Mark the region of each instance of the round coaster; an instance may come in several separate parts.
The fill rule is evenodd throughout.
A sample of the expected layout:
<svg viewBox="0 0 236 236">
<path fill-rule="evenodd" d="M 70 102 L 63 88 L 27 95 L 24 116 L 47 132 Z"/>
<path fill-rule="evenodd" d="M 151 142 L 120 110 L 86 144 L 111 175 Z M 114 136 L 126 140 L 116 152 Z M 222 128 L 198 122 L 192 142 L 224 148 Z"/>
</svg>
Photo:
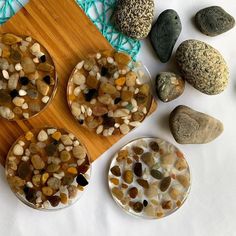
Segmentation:
<svg viewBox="0 0 236 236">
<path fill-rule="evenodd" d="M 55 67 L 52 59 L 46 49 L 30 36 L 19 36 L 9 33 L 0 35 L 0 113 L 0 117 L 10 120 L 15 120 L 28 119 L 36 115 L 44 109 L 50 102 L 56 93 L 57 79 Z"/>
<path fill-rule="evenodd" d="M 86 149 L 74 135 L 63 129 L 52 128 L 50 127 L 29 131 L 18 139 L 12 146 L 7 156 L 5 169 L 8 182 L 12 190 L 21 201 L 30 207 L 42 210 L 51 210 L 64 208 L 77 201 L 88 184 L 91 172 L 90 160 Z"/>
<path fill-rule="evenodd" d="M 175 211 L 183 204 L 187 197 L 190 190 L 190 170 L 182 152 L 173 145 L 159 138 L 141 138 L 130 142 L 126 145 L 117 153 L 115 155 L 110 165 L 108 177 L 109 187 L 112 195 L 117 204 L 123 208 L 127 212 L 136 216 L 151 219 L 161 218 L 171 214 Z"/>
<path fill-rule="evenodd" d="M 122 52 L 106 51 L 92 55 L 91 55 L 77 64 L 69 80 L 67 93 L 68 103 L 72 113 L 77 120 L 79 124 L 83 125 L 97 133 L 105 136 L 109 136 L 119 134 L 126 134 L 135 127 L 139 126 L 146 116 L 150 108 L 152 100 L 150 85 L 150 75 L 143 65 L 132 61 L 130 56 Z"/>
</svg>

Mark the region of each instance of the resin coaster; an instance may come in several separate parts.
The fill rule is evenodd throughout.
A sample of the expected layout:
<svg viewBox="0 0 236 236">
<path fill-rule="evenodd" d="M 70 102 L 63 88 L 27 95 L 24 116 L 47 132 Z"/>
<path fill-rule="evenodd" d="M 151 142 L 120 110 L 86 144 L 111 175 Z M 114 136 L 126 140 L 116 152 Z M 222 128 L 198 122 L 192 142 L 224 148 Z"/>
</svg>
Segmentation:
<svg viewBox="0 0 236 236">
<path fill-rule="evenodd" d="M 8 33 L 0 35 L 0 70 L 1 68 L 0 77 L 0 116 L 8 120 L 15 120 L 28 119 L 36 115 L 44 109 L 45 109 L 55 95 L 57 84 L 57 80 L 55 68 L 52 58 L 44 47 L 31 37 L 23 36 L 23 37 Z"/>
<path fill-rule="evenodd" d="M 25 135 L 20 137 L 12 146 L 8 154 L 5 167 L 7 180 L 12 190 L 21 201 L 30 207 L 41 210 L 52 210 L 61 209 L 66 207 L 77 201 L 88 184 L 91 172 L 90 160 L 86 149 L 74 135 L 62 129 L 53 128 L 49 127 L 27 132 Z"/>
<path fill-rule="evenodd" d="M 97 133 L 105 136 L 109 136 L 117 134 L 126 134 L 131 130 L 141 124 L 150 110 L 152 99 L 150 84 L 151 79 L 147 70 L 143 67 L 141 63 L 133 62 L 130 56 L 121 52 L 105 51 L 107 52 L 98 53 L 90 56 L 78 63 L 69 80 L 67 93 L 68 103 L 72 113 L 80 125 L 83 125 Z"/>
<path fill-rule="evenodd" d="M 187 197 L 190 190 L 190 172 L 189 167 L 184 157 L 183 153 L 170 143 L 158 138 L 140 138 L 129 143 L 122 148 L 114 157 L 111 163 L 108 176 L 109 187 L 112 195 L 117 204 L 123 208 L 126 212 L 136 216 L 151 219 L 161 218 L 171 214 L 175 211 L 183 204 Z"/>
</svg>

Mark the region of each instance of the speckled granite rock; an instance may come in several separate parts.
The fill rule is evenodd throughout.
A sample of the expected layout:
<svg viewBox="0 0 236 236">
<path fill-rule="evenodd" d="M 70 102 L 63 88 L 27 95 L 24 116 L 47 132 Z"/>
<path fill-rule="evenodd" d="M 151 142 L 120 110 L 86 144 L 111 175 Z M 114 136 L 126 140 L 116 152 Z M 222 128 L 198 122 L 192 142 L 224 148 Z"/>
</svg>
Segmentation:
<svg viewBox="0 0 236 236">
<path fill-rule="evenodd" d="M 137 39 L 141 39 L 147 37 L 151 29 L 151 24 L 153 19 L 154 13 L 154 1 L 152 0 L 119 0 L 117 4 L 117 6 L 114 12 L 114 17 L 115 23 L 118 29 L 123 33 L 130 37 Z"/>
<path fill-rule="evenodd" d="M 220 53 L 215 49 L 211 46 L 203 42 L 196 40 L 187 40 L 181 44 L 177 50 L 176 55 L 176 60 L 184 78 L 194 87 L 203 93 L 210 95 L 218 94 L 224 91 L 227 86 L 228 82 L 229 74 L 228 67 L 224 59 Z"/>
<path fill-rule="evenodd" d="M 184 91 L 185 86 L 185 82 L 180 76 L 170 72 L 163 72 L 159 74 L 158 74 L 156 78 L 156 91 L 158 96 L 160 100 L 164 102 L 168 102 L 173 100 L 180 96 Z"/>
<path fill-rule="evenodd" d="M 177 12 L 171 9 L 168 9 L 161 13 L 156 22 L 153 26 L 150 35 L 150 39 L 153 47 L 157 55 L 161 62 L 166 63 L 170 59 L 173 49 L 178 38 L 182 30 L 182 26 L 181 21 Z"/>
<path fill-rule="evenodd" d="M 216 36 L 223 33 L 227 32 L 235 26 L 235 19 L 223 9 L 221 7 L 217 6 L 210 6 L 212 7 L 205 8 L 201 10 L 196 14 L 195 19 L 196 25 L 202 33 L 207 35 L 210 36 Z"/>
<path fill-rule="evenodd" d="M 194 110 L 186 106 L 179 106 L 174 109 L 170 115 L 169 123 L 170 129 L 176 141 L 181 144 L 202 144 L 210 142 L 217 138 L 223 131 L 223 124 L 218 120 L 208 115 Z"/>
</svg>

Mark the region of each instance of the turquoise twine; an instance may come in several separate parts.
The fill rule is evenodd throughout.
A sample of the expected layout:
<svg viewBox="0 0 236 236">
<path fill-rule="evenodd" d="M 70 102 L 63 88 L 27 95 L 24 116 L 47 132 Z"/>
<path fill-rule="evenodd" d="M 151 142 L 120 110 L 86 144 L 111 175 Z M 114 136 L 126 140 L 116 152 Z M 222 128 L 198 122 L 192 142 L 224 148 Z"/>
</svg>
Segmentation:
<svg viewBox="0 0 236 236">
<path fill-rule="evenodd" d="M 135 59 L 140 49 L 141 45 L 139 41 L 130 38 L 119 32 L 114 26 L 112 19 L 112 14 L 114 10 L 116 4 L 116 0 L 76 0 L 77 2 L 85 12 L 88 16 L 98 28 L 105 37 L 111 44 L 116 50 L 126 52 L 131 55 L 133 59 Z M 17 9 L 21 8 L 29 0 L 0 0 L 0 24 L 3 24 L 15 14 Z"/>
<path fill-rule="evenodd" d="M 15 9 L 23 7 L 23 4 L 18 0 L 0 0 L 0 24 L 2 24 L 4 23 L 13 16 L 16 12 L 16 10 Z"/>
</svg>

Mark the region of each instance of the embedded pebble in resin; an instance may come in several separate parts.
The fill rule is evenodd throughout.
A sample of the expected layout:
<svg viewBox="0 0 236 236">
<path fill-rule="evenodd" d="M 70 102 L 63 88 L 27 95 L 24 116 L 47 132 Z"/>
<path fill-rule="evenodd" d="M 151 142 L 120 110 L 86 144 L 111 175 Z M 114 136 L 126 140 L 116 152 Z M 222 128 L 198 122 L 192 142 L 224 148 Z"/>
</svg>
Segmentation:
<svg viewBox="0 0 236 236">
<path fill-rule="evenodd" d="M 37 114 L 44 109 L 53 97 L 55 95 L 57 83 L 56 73 L 53 61 L 46 49 L 35 40 L 30 37 L 21 36 L 21 37 L 8 33 L 5 34 L 1 35 L 0 40 L 0 114 L 1 117 L 10 120 L 27 119 Z"/>
<path fill-rule="evenodd" d="M 127 212 L 137 216 L 149 219 L 154 219 L 164 217 L 169 215 L 175 211 L 183 204 L 187 197 L 190 190 L 190 170 L 182 152 L 178 150 L 175 146 L 159 138 L 142 138 L 130 142 L 119 151 L 114 157 L 111 163 L 108 175 L 109 188 L 114 199 L 117 203 L 120 206 Z"/>
<path fill-rule="evenodd" d="M 12 190 L 21 201 L 30 207 L 41 210 L 47 210 L 60 209 L 70 205 L 76 201 L 81 196 L 82 192 L 89 183 L 90 175 L 90 163 L 86 148 L 80 143 L 74 135 L 62 129 L 50 128 L 45 128 L 28 132 L 17 140 L 10 150 L 7 157 L 5 169 L 8 182 Z"/>
<path fill-rule="evenodd" d="M 130 56 L 124 53 L 111 51 L 106 51 L 88 57 L 77 65 L 72 74 L 69 80 L 67 93 L 68 103 L 74 116 L 79 124 L 83 125 L 97 133 L 105 136 L 109 136 L 119 134 L 126 134 L 135 127 L 139 126 L 146 116 L 151 106 L 152 98 L 149 82 L 150 82 L 150 77 L 147 71 L 145 71 L 141 63 L 136 63 L 132 61 Z"/>
</svg>

